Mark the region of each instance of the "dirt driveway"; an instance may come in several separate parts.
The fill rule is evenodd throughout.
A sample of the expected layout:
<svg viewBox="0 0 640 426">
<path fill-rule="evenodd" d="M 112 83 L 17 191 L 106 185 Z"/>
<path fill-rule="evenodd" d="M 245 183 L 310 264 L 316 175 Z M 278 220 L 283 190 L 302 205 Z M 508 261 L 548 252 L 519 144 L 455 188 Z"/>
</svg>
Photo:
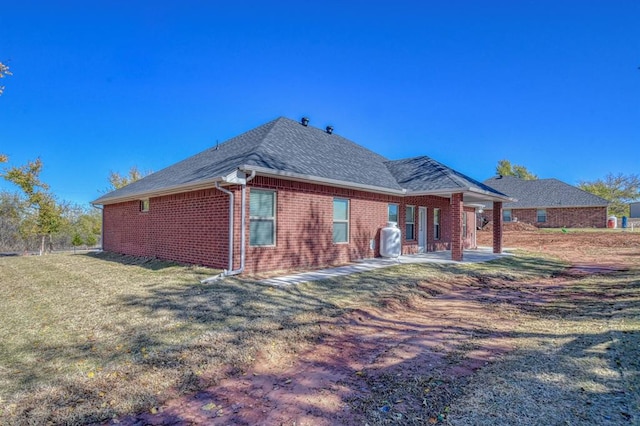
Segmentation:
<svg viewBox="0 0 640 426">
<path fill-rule="evenodd" d="M 563 272 L 543 280 L 515 282 L 509 277 L 485 277 L 482 272 L 447 282 L 420 282 L 422 294 L 399 302 L 395 298 L 374 309 L 357 310 L 317 326 L 323 331 L 320 341 L 284 358 L 272 359 L 265 350 L 250 369 L 232 374 L 212 387 L 192 395 L 174 398 L 149 412 L 109 422 L 130 425 L 238 424 L 242 425 L 435 424 L 637 424 L 640 399 L 639 367 L 633 349 L 638 343 L 640 243 L 640 234 L 558 233 L 529 232 L 505 233 L 505 245 L 553 255 L 568 263 Z"/>
</svg>

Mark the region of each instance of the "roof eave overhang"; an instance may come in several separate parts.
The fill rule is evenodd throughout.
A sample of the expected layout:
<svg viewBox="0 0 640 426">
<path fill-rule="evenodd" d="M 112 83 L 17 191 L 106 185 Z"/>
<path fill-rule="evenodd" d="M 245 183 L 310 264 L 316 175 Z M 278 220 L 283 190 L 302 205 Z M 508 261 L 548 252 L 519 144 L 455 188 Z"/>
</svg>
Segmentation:
<svg viewBox="0 0 640 426">
<path fill-rule="evenodd" d="M 105 205 L 150 198 L 169 195 L 186 192 L 210 188 L 218 182 L 227 182 L 226 177 L 217 177 L 188 184 L 183 184 L 167 187 L 157 190 L 135 192 L 127 195 L 103 198 L 105 197 L 98 198 L 90 203 L 93 205 Z"/>
<path fill-rule="evenodd" d="M 258 175 L 296 181 L 325 185 L 368 192 L 399 196 L 403 196 L 407 194 L 407 190 L 381 187 L 333 179 L 298 173 L 273 169 L 251 165 L 244 165 L 238 168 L 244 172 L 254 172 Z"/>
<path fill-rule="evenodd" d="M 543 205 L 537 206 L 519 206 L 517 205 L 513 206 L 509 206 L 510 209 L 542 209 L 565 208 L 599 208 L 608 207 L 610 204 L 604 204 L 602 205 L 553 205 L 547 206 Z"/>
<path fill-rule="evenodd" d="M 406 195 L 409 196 L 421 196 L 430 195 L 450 198 L 453 193 L 461 193 L 464 195 L 472 195 L 486 201 L 513 202 L 517 201 L 517 199 L 510 197 L 493 193 L 474 187 L 457 187 L 455 188 L 447 188 L 435 190 L 423 191 L 408 191 Z"/>
</svg>

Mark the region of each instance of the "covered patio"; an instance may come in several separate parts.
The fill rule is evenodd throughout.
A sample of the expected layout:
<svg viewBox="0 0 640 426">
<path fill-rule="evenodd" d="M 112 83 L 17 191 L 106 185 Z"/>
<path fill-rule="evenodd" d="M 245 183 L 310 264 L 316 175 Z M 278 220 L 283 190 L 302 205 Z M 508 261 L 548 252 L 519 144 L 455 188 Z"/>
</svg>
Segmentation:
<svg viewBox="0 0 640 426">
<path fill-rule="evenodd" d="M 479 263 L 494 260 L 512 254 L 503 252 L 495 254 L 492 247 L 480 247 L 476 249 L 464 250 L 463 260 L 459 261 L 452 260 L 451 254 L 450 250 L 439 251 L 408 255 L 402 255 L 397 258 L 376 258 L 366 259 L 343 266 L 307 272 L 262 280 L 260 283 L 278 287 L 285 287 L 311 281 L 315 281 L 343 276 L 393 266 L 404 264 L 435 263 L 445 264 L 458 263 Z"/>
</svg>

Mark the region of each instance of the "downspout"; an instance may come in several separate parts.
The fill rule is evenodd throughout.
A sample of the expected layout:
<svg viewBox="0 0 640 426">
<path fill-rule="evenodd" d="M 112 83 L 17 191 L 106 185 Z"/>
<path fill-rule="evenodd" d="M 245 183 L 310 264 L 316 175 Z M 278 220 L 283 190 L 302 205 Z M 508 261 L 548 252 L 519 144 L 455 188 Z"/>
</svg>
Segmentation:
<svg viewBox="0 0 640 426">
<path fill-rule="evenodd" d="M 228 240 L 229 250 L 228 256 L 229 260 L 228 265 L 228 269 L 223 270 L 223 275 L 226 276 L 228 272 L 233 270 L 234 229 L 234 196 L 233 192 L 221 187 L 219 182 L 215 182 L 215 188 L 229 195 L 229 236 Z"/>
<path fill-rule="evenodd" d="M 230 276 L 237 275 L 243 272 L 245 268 L 246 246 L 246 183 L 255 177 L 256 172 L 252 171 L 251 175 L 243 180 L 241 194 L 241 263 L 239 269 L 233 270 L 234 230 L 234 196 L 233 192 L 221 187 L 218 181 L 214 186 L 219 190 L 229 195 L 230 204 L 229 211 L 229 264 L 228 269 L 223 270 L 221 274 L 201 280 L 201 283 L 207 283 Z"/>
</svg>

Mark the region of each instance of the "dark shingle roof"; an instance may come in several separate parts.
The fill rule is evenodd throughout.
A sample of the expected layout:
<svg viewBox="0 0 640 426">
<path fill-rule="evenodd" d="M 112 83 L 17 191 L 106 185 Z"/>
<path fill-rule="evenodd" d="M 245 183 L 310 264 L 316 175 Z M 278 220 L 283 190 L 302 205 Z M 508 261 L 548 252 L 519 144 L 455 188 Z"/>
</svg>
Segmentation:
<svg viewBox="0 0 640 426">
<path fill-rule="evenodd" d="M 608 201 L 602 198 L 555 179 L 524 180 L 511 176 L 503 176 L 485 180 L 484 183 L 511 197 L 517 199 L 517 202 L 505 202 L 503 208 L 540 208 L 563 207 L 591 207 L 608 206 Z"/>
<path fill-rule="evenodd" d="M 427 156 L 419 156 L 419 157 L 390 161 L 385 163 L 401 187 L 414 192 L 426 191 L 449 190 L 475 188 L 482 191 L 499 195 L 505 195 L 495 189 L 446 166 Z"/>
<path fill-rule="evenodd" d="M 217 147 L 211 148 L 148 176 L 127 186 L 107 194 L 94 201 L 96 205 L 161 192 L 173 188 L 191 187 L 206 184 L 231 173 L 243 166 L 258 167 L 284 173 L 289 173 L 378 188 L 399 193 L 404 190 L 413 191 L 477 187 L 498 196 L 503 195 L 480 183 L 426 157 L 395 161 L 391 161 L 343 137 L 281 117 L 231 139 Z"/>
</svg>

